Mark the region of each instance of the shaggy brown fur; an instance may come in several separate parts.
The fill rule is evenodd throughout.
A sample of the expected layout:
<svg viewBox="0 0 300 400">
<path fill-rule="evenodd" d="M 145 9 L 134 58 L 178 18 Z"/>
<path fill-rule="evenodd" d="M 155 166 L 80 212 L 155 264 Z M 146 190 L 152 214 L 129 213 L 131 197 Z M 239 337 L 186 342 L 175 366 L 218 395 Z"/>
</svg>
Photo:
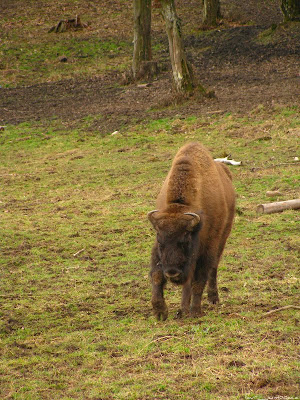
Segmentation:
<svg viewBox="0 0 300 400">
<path fill-rule="evenodd" d="M 199 143 L 190 143 L 179 149 L 157 199 L 157 210 L 148 213 L 149 220 L 157 231 L 157 237 L 152 250 L 151 270 L 152 290 L 152 303 L 155 316 L 166 320 L 168 313 L 162 290 L 168 279 L 173 283 L 183 285 L 181 308 L 178 315 L 191 313 L 194 317 L 201 314 L 201 300 L 204 287 L 208 281 L 208 298 L 210 302 L 215 303 L 219 301 L 217 286 L 217 267 L 233 223 L 235 204 L 235 195 L 231 180 L 231 174 L 228 168 L 223 164 L 215 162 L 207 150 Z M 190 310 L 191 297 L 192 301 Z"/>
</svg>

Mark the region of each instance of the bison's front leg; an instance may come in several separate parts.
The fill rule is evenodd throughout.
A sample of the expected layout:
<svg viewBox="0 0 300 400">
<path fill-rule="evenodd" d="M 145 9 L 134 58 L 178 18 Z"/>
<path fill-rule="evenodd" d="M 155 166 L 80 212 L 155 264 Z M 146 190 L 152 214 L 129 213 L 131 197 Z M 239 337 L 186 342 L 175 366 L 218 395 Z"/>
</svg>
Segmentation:
<svg viewBox="0 0 300 400">
<path fill-rule="evenodd" d="M 191 316 L 194 317 L 198 317 L 202 315 L 201 303 L 203 291 L 206 283 L 206 280 L 199 280 L 201 281 L 197 281 L 193 282 L 193 288 L 192 286 L 193 295 L 193 299 L 191 307 Z"/>
<path fill-rule="evenodd" d="M 219 303 L 218 289 L 217 286 L 217 267 L 213 266 L 209 272 L 208 281 L 208 299 L 210 303 L 215 304 Z"/>
<path fill-rule="evenodd" d="M 161 320 L 166 320 L 168 315 L 168 309 L 164 299 L 163 290 L 166 283 L 166 279 L 164 276 L 157 252 L 156 246 L 153 247 L 152 254 L 152 266 L 150 276 L 151 274 L 152 292 L 152 302 L 153 312 L 155 316 L 158 320 L 163 319 Z"/>
<path fill-rule="evenodd" d="M 208 259 L 209 258 L 201 256 L 197 261 L 196 269 L 195 274 L 195 279 L 192 286 L 193 298 L 191 308 L 191 313 L 192 317 L 196 317 L 201 316 L 202 312 L 201 307 L 201 303 L 203 291 L 207 282 L 208 276 L 207 272 L 208 266 Z"/>
<path fill-rule="evenodd" d="M 188 280 L 188 281 L 184 283 L 182 290 L 181 308 L 177 313 L 175 317 L 176 318 L 180 318 L 184 316 L 184 315 L 189 316 L 190 314 L 190 305 L 192 290 L 192 286 L 191 279 Z"/>
<path fill-rule="evenodd" d="M 153 271 L 152 271 L 151 275 L 152 285 L 152 302 L 153 312 L 155 316 L 158 320 L 162 319 L 163 321 L 167 319 L 168 313 L 168 309 L 163 296 L 163 289 L 166 282 L 166 281 L 163 275 L 162 271 L 157 270 Z"/>
</svg>

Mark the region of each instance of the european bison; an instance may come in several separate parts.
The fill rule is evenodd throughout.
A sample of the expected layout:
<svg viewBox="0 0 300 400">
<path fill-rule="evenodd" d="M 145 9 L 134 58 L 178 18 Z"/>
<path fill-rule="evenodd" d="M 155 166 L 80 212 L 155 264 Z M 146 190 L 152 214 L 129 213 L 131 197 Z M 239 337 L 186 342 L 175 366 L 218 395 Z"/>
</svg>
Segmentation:
<svg viewBox="0 0 300 400">
<path fill-rule="evenodd" d="M 181 308 L 176 316 L 186 315 L 197 316 L 201 315 L 201 301 L 203 290 L 208 280 L 208 300 L 214 304 L 219 301 L 217 285 L 217 267 L 232 226 L 235 208 L 235 195 L 230 170 L 223 164 L 215 162 L 206 149 L 198 142 L 186 144 L 179 150 L 174 160 L 157 199 L 157 210 L 149 212 L 148 217 L 156 231 L 157 235 L 152 251 L 151 268 L 152 294 L 152 303 L 154 314 L 158 320 L 165 320 L 168 315 L 168 309 L 164 300 L 163 289 L 168 279 L 173 283 L 183 286 L 182 293 Z M 191 297 L 192 303 L 190 308 Z"/>
</svg>

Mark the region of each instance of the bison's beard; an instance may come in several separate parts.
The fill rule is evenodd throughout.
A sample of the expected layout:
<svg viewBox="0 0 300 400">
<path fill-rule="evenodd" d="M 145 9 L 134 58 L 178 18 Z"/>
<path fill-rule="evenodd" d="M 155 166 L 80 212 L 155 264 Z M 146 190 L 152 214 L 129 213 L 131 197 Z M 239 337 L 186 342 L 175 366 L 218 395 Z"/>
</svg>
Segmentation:
<svg viewBox="0 0 300 400">
<path fill-rule="evenodd" d="M 185 280 L 182 274 L 180 276 L 173 278 L 169 278 L 170 282 L 172 282 L 174 284 L 178 285 L 182 285 L 185 282 L 186 278 Z"/>
<path fill-rule="evenodd" d="M 192 272 L 186 267 L 185 267 L 178 276 L 170 277 L 168 277 L 169 281 L 174 284 L 177 285 L 182 285 L 187 281 L 189 276 L 189 272 Z"/>
<path fill-rule="evenodd" d="M 193 279 L 195 272 L 195 264 L 192 259 L 188 261 L 182 269 L 180 267 L 180 274 L 176 276 L 172 276 L 166 277 L 170 282 L 176 285 L 184 285 L 188 280 Z"/>
</svg>

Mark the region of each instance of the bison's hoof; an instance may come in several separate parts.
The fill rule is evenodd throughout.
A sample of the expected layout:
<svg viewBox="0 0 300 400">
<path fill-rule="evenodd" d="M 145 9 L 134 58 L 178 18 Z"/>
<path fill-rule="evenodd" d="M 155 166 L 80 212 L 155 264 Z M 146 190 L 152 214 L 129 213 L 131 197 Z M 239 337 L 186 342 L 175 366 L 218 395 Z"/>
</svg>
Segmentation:
<svg viewBox="0 0 300 400">
<path fill-rule="evenodd" d="M 159 322 L 160 320 L 165 321 L 167 319 L 168 315 L 168 310 L 167 308 L 163 310 L 154 310 L 154 315 Z"/>
<path fill-rule="evenodd" d="M 190 314 L 192 318 L 194 318 L 201 317 L 203 314 L 201 310 L 201 308 L 196 308 L 198 309 L 191 308 L 191 310 Z"/>
<path fill-rule="evenodd" d="M 159 320 L 165 321 L 167 319 L 168 315 L 168 309 L 166 304 L 164 301 L 160 301 L 154 300 L 152 302 L 154 316 Z"/>
<path fill-rule="evenodd" d="M 218 292 L 209 292 L 208 295 L 208 300 L 211 304 L 215 304 L 219 303 L 219 299 Z"/>
</svg>

